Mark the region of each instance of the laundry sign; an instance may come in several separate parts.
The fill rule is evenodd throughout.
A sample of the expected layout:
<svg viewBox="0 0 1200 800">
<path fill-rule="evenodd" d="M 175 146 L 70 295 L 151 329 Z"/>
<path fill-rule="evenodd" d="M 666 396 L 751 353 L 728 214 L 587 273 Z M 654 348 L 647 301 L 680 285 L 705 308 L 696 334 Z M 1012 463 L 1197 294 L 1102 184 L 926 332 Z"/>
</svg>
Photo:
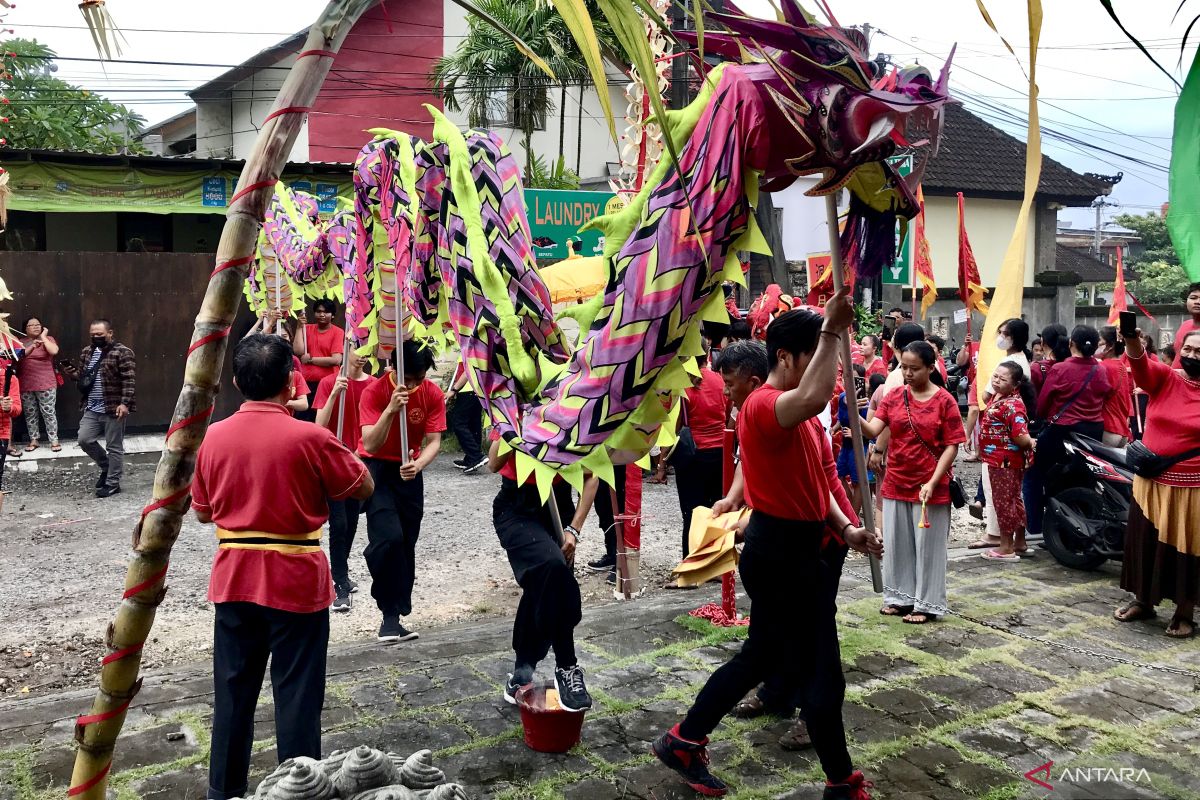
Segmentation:
<svg viewBox="0 0 1200 800">
<path fill-rule="evenodd" d="M 612 192 L 569 190 L 526 189 L 524 193 L 535 258 L 542 260 L 560 260 L 569 257 L 571 243 L 578 241 L 583 242 L 579 251 L 580 256 L 600 255 L 603 251 L 603 238 L 599 230 L 591 230 L 581 234 L 579 229 L 599 216 L 619 210 L 622 201 Z"/>
</svg>

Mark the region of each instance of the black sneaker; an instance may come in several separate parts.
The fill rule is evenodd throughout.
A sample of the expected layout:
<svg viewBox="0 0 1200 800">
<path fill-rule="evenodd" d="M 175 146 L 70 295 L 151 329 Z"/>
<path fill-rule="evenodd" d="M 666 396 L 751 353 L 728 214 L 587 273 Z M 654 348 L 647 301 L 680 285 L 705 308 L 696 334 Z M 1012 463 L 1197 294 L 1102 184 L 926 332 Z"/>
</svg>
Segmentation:
<svg viewBox="0 0 1200 800">
<path fill-rule="evenodd" d="M 586 688 L 582 667 L 576 665 L 565 669 L 555 668 L 555 682 L 559 697 L 559 703 L 565 710 L 577 712 L 586 710 L 592 707 L 592 699 Z"/>
<path fill-rule="evenodd" d="M 616 585 L 617 581 L 616 571 L 615 567 L 610 569 L 605 579 L 607 583 L 612 585 Z"/>
<path fill-rule="evenodd" d="M 465 470 L 468 466 L 467 462 L 465 458 L 455 459 L 453 462 L 454 466 L 461 470 Z"/>
<path fill-rule="evenodd" d="M 707 736 L 702 742 L 691 742 L 680 737 L 677 725 L 653 742 L 652 750 L 661 762 L 673 770 L 683 778 L 690 788 L 706 796 L 715 797 L 724 796 L 728 791 L 727 785 L 708 770 L 709 759 L 706 748 L 708 741 Z"/>
<path fill-rule="evenodd" d="M 482 467 L 486 466 L 488 462 L 488 458 L 484 456 L 475 463 L 464 467 L 463 470 L 464 474 L 474 474 L 479 471 Z"/>
<path fill-rule="evenodd" d="M 420 636 L 416 632 L 410 631 L 401 624 L 398 614 L 393 616 L 385 616 L 381 624 L 377 639 L 382 642 L 402 642 L 416 639 Z"/>
<path fill-rule="evenodd" d="M 108 469 L 104 467 L 101 471 L 97 480 L 95 484 L 95 489 L 100 489 L 104 488 L 107 482 L 108 473 Z"/>
<path fill-rule="evenodd" d="M 104 486 L 98 489 L 95 493 L 97 498 L 106 498 L 120 493 L 121 489 L 119 485 L 117 486 Z"/>
<path fill-rule="evenodd" d="M 349 594 L 358 593 L 359 587 L 358 583 L 351 579 L 348 579 L 349 589 Z"/>
<path fill-rule="evenodd" d="M 349 612 L 352 607 L 352 599 L 349 591 L 345 591 L 340 588 L 335 588 L 336 596 L 334 601 L 331 607 L 331 611 L 336 612 Z"/>
<path fill-rule="evenodd" d="M 598 559 L 587 563 L 587 569 L 594 572 L 603 572 L 609 570 L 614 569 L 616 565 L 616 561 L 615 556 L 606 554 Z"/>
<path fill-rule="evenodd" d="M 515 672 L 509 674 L 504 687 L 503 694 L 505 701 L 513 705 L 517 705 L 516 695 L 517 691 L 523 687 L 532 683 L 532 673 L 523 673 Z"/>
</svg>

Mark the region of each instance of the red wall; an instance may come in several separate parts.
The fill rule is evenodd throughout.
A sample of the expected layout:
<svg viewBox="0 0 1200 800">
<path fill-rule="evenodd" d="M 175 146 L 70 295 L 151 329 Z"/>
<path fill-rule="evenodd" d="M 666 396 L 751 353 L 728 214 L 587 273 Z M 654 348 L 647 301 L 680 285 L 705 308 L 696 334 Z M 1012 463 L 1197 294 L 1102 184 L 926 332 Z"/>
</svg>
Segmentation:
<svg viewBox="0 0 1200 800">
<path fill-rule="evenodd" d="M 438 0 L 387 0 L 367 13 L 354 27 L 336 57 L 332 68 L 308 117 L 309 161 L 352 162 L 360 148 L 372 137 L 365 131 L 376 126 L 405 131 L 426 138 L 432 135 L 432 122 L 423 104 L 430 103 L 439 109 L 443 106 L 430 91 L 428 75 L 434 61 L 443 55 L 443 4 Z"/>
</svg>

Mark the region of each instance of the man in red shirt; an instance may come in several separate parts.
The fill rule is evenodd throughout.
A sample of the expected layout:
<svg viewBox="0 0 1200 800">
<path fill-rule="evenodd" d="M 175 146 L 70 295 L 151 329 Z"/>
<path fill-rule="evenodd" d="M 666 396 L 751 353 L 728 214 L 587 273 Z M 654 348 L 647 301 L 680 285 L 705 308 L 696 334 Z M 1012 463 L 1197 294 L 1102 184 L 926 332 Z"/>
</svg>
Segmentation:
<svg viewBox="0 0 1200 800">
<path fill-rule="evenodd" d="M 337 303 L 329 299 L 320 299 L 313 304 L 313 312 L 316 322 L 306 324 L 294 347 L 295 351 L 301 362 L 301 373 L 311 393 L 315 392 L 321 380 L 328 375 L 336 375 L 341 364 L 346 343 L 345 330 L 331 323 L 337 311 Z M 315 410 L 297 416 L 310 421 L 315 420 Z"/>
<path fill-rule="evenodd" d="M 1174 341 L 1175 357 L 1171 367 L 1177 369 L 1181 368 L 1180 357 L 1180 352 L 1184 338 L 1191 332 L 1195 330 L 1200 330 L 1200 282 L 1190 284 L 1188 288 L 1185 299 L 1185 310 L 1191 315 L 1191 319 L 1183 322 L 1178 329 Z"/>
<path fill-rule="evenodd" d="M 329 605 L 333 597 L 328 564 L 320 546 L 320 530 L 327 518 L 327 500 L 366 499 L 373 490 L 373 480 L 360 460 L 327 430 L 295 420 L 284 407 L 291 394 L 292 351 L 280 337 L 257 334 L 238 342 L 233 355 L 234 383 L 247 400 L 232 417 L 212 425 L 199 450 L 191 488 L 193 509 L 201 523 L 216 523 L 218 543 L 207 598 L 215 604 L 213 664 L 214 692 L 208 799 L 225 800 L 246 794 L 256 706 L 267 662 L 270 657 L 278 760 L 321 756 L 320 716 L 324 698 L 326 653 L 329 631 Z"/>
<path fill-rule="evenodd" d="M 830 566 L 819 557 L 827 521 L 853 546 L 879 552 L 882 540 L 851 523 L 833 498 L 830 481 L 822 467 L 828 444 L 816 415 L 827 404 L 835 383 L 839 332 L 848 327 L 854 315 L 845 288 L 826 304 L 824 321 L 812 311 L 797 309 L 778 316 L 767 330 L 768 382 L 748 397 L 737 420 L 743 462 L 728 495 L 713 511 L 733 510 L 744 500 L 752 509 L 739 570 L 754 608 L 748 638 L 740 652 L 711 676 L 684 720 L 654 742 L 654 753 L 697 791 L 709 796 L 723 796 L 727 786 L 707 769 L 708 735 L 747 692 L 765 678 L 779 673 L 802 688 L 809 732 L 827 778 L 825 798 L 868 799 L 863 774 L 854 770 L 847 750 L 841 712 L 844 690 L 835 618 L 836 609 L 827 591 Z"/>
<path fill-rule="evenodd" d="M 352 351 L 348 351 L 346 375 L 332 374 L 323 378 L 317 388 L 313 406 L 316 411 L 316 423 L 339 435 L 341 440 L 352 452 L 357 450 L 361 442 L 361 428 L 358 417 L 359 404 L 363 393 L 373 379 L 364 370 L 366 359 Z M 331 610 L 335 612 L 349 612 L 352 606 L 351 594 L 357 591 L 357 584 L 349 578 L 347 561 L 351 550 L 363 504 L 357 500 L 349 498 L 341 501 L 331 501 L 329 505 L 330 562 L 336 596 Z"/>
<path fill-rule="evenodd" d="M 383 616 L 378 638 L 382 642 L 399 642 L 418 638 L 418 634 L 401 625 L 400 617 L 412 613 L 412 590 L 415 579 L 415 551 L 423 514 L 423 471 L 439 453 L 442 432 L 447 429 L 445 397 L 439 387 L 424 377 L 433 364 L 432 351 L 409 339 L 403 343 L 404 369 L 403 383 L 397 384 L 395 368 L 377 378 L 364 391 L 358 407 L 362 438 L 358 451 L 370 470 L 378 489 L 366 505 L 368 541 L 365 556 L 372 579 L 372 594 Z M 407 424 L 408 454 L 403 452 L 399 424 Z"/>
</svg>

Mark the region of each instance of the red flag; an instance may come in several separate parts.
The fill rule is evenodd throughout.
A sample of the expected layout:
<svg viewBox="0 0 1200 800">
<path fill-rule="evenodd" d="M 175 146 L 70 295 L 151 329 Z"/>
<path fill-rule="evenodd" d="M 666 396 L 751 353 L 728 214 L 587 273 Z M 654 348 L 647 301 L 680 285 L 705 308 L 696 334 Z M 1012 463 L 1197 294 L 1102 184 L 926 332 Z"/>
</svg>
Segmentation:
<svg viewBox="0 0 1200 800">
<path fill-rule="evenodd" d="M 1109 311 L 1108 325 L 1116 325 L 1119 320 L 1119 313 L 1128 310 L 1128 305 L 1122 256 L 1122 248 L 1118 247 L 1116 251 L 1116 275 L 1112 300 Z"/>
<path fill-rule="evenodd" d="M 917 199 L 919 210 L 914 226 L 915 247 L 914 270 L 915 275 L 923 286 L 921 305 L 921 318 L 925 319 L 928 309 L 937 300 L 937 293 L 928 241 L 925 230 L 925 214 L 923 189 L 918 185 Z"/>
<path fill-rule="evenodd" d="M 964 197 L 961 191 L 958 195 L 959 265 L 958 277 L 960 298 L 968 310 L 977 310 L 984 314 L 988 314 L 988 306 L 984 299 L 985 290 L 982 284 L 977 264 L 964 226 Z"/>
</svg>

